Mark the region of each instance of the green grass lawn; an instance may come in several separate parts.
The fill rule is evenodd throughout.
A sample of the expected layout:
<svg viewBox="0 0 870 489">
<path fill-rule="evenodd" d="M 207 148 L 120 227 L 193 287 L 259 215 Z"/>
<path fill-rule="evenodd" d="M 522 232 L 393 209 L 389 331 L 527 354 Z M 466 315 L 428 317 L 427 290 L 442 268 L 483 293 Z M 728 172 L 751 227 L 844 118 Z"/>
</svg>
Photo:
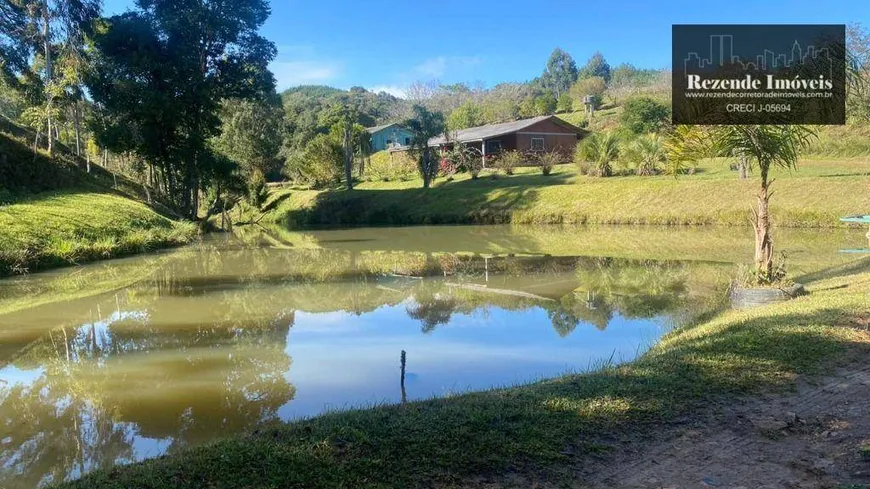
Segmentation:
<svg viewBox="0 0 870 489">
<path fill-rule="evenodd" d="M 78 481 L 59 485 L 68 488 L 163 488 L 202 487 L 245 488 L 250 487 L 363 488 L 447 487 L 480 476 L 496 476 L 507 473 L 566 483 L 575 478 L 570 469 L 589 455 L 608 451 L 607 441 L 624 433 L 637 432 L 715 402 L 728 402 L 732 397 L 788 389 L 799 375 L 819 373 L 870 353 L 870 335 L 860 321 L 870 313 L 870 259 L 828 271 L 807 284 L 812 294 L 787 303 L 752 310 L 719 312 L 672 333 L 637 361 L 619 366 L 603 365 L 593 373 L 568 375 L 528 385 L 393 406 L 334 413 L 224 440 L 141 463 L 91 474 Z"/>
<path fill-rule="evenodd" d="M 110 193 L 69 190 L 35 194 L 18 200 L 10 205 L 0 206 L 0 275 L 29 272 L 45 268 L 76 264 L 92 260 L 152 250 L 160 247 L 181 244 L 191 241 L 199 232 L 192 223 L 177 223 L 157 213 L 143 203 Z"/>
<path fill-rule="evenodd" d="M 580 224 L 747 225 L 758 187 L 757 178 L 740 180 L 724 160 L 706 160 L 700 165 L 694 175 L 641 177 L 629 176 L 602 178 L 580 176 L 573 165 L 559 165 L 549 177 L 542 176 L 536 168 L 520 168 L 516 175 L 486 174 L 475 182 L 463 173 L 452 181 L 438 179 L 433 189 L 423 190 L 420 180 L 398 182 L 363 182 L 353 192 L 291 189 L 274 190 L 264 208 L 269 212 L 264 221 L 296 227 L 333 227 L 375 225 L 530 223 L 545 224 Z M 802 161 L 797 171 L 775 170 L 771 206 L 774 224 L 791 227 L 831 227 L 840 225 L 838 217 L 870 211 L 870 160 L 863 158 L 846 159 L 810 159 Z M 243 219 L 256 219 L 256 213 Z"/>
</svg>

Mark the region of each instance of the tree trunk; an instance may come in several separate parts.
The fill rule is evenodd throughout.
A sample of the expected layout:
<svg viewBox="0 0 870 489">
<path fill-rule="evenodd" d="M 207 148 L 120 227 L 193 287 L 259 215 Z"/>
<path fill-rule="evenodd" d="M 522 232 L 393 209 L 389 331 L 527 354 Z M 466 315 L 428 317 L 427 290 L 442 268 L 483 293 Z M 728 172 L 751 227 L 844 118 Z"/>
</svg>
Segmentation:
<svg viewBox="0 0 870 489">
<path fill-rule="evenodd" d="M 47 123 L 47 150 L 50 157 L 53 153 L 53 139 L 52 116 L 51 114 L 53 101 L 53 97 L 50 86 L 53 76 L 53 70 L 51 48 L 51 36 L 49 12 L 47 2 L 43 6 L 43 44 L 45 59 L 46 78 L 45 82 L 48 89 L 47 98 L 47 109 L 46 113 Z"/>
<path fill-rule="evenodd" d="M 353 159 L 353 154 L 351 140 L 351 123 L 348 119 L 344 126 L 344 165 L 346 184 L 348 190 L 353 190 L 353 177 L 352 173 Z"/>
<path fill-rule="evenodd" d="M 424 189 L 428 189 L 430 186 L 430 178 L 431 174 L 430 163 L 430 152 L 428 147 L 423 150 L 423 177 Z"/>
<path fill-rule="evenodd" d="M 748 178 L 747 172 L 748 166 L 745 156 L 741 156 L 738 164 L 739 174 L 739 179 L 744 180 Z"/>
<path fill-rule="evenodd" d="M 74 105 L 74 121 L 75 127 L 76 149 L 76 154 L 79 158 L 81 155 L 81 137 L 80 122 L 79 103 L 77 100 Z"/>
<path fill-rule="evenodd" d="M 756 239 L 755 254 L 755 261 L 757 280 L 761 283 L 767 282 L 772 279 L 773 269 L 773 243 L 770 234 L 769 197 L 768 169 L 761 164 L 762 184 L 758 196 L 758 207 L 754 214 L 755 220 L 754 226 Z"/>
</svg>

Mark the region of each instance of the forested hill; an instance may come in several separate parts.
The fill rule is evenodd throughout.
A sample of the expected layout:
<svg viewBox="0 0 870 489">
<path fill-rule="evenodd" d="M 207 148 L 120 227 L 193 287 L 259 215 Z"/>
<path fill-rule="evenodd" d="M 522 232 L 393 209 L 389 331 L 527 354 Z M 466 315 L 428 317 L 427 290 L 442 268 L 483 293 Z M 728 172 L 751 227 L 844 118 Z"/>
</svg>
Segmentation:
<svg viewBox="0 0 870 489">
<path fill-rule="evenodd" d="M 284 143 L 291 147 L 301 147 L 319 133 L 325 133 L 337 121 L 340 114 L 340 107 L 352 107 L 356 113 L 357 123 L 365 127 L 369 127 L 398 120 L 404 117 L 408 102 L 384 92 L 374 93 L 359 87 L 354 87 L 349 90 L 342 90 L 326 86 L 314 85 L 293 87 L 283 92 L 281 96 L 285 111 L 288 137 Z"/>
</svg>

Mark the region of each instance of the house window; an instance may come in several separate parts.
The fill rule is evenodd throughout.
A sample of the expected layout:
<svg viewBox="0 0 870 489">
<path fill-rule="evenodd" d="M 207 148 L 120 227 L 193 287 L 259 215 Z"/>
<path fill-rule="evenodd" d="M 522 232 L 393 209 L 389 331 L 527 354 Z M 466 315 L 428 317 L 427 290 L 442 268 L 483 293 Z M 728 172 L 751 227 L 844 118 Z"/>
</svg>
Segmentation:
<svg viewBox="0 0 870 489">
<path fill-rule="evenodd" d="M 531 150 L 534 151 L 545 151 L 545 139 L 543 138 L 532 138 L 531 141 Z"/>
<path fill-rule="evenodd" d="M 405 137 L 405 146 L 409 146 L 411 142 L 411 138 L 409 137 Z"/>
<path fill-rule="evenodd" d="M 486 141 L 486 154 L 492 154 L 499 153 L 501 150 L 501 142 L 498 140 L 491 141 Z"/>
</svg>

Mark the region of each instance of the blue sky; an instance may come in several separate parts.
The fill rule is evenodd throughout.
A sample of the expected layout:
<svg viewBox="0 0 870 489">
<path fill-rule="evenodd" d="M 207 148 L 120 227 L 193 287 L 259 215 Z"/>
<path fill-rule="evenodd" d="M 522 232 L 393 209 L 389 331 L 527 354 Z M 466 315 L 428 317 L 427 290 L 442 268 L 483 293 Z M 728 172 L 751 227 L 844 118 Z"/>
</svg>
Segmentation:
<svg viewBox="0 0 870 489">
<path fill-rule="evenodd" d="M 870 10 L 866 0 L 733 0 L 726 2 L 696 0 L 652 1 L 587 1 L 483 0 L 395 1 L 377 0 L 355 1 L 271 0 L 272 14 L 262 33 L 276 44 L 280 54 L 272 66 L 280 90 L 299 84 L 323 84 L 344 88 L 359 86 L 399 93 L 413 81 L 439 80 L 445 83 L 481 82 L 488 87 L 503 81 L 526 81 L 540 74 L 550 52 L 557 46 L 567 51 L 581 64 L 598 49 L 613 66 L 625 61 L 644 68 L 669 67 L 672 23 L 860 23 L 870 26 Z M 104 0 L 107 13 L 120 13 L 133 4 L 133 0 Z"/>
</svg>

